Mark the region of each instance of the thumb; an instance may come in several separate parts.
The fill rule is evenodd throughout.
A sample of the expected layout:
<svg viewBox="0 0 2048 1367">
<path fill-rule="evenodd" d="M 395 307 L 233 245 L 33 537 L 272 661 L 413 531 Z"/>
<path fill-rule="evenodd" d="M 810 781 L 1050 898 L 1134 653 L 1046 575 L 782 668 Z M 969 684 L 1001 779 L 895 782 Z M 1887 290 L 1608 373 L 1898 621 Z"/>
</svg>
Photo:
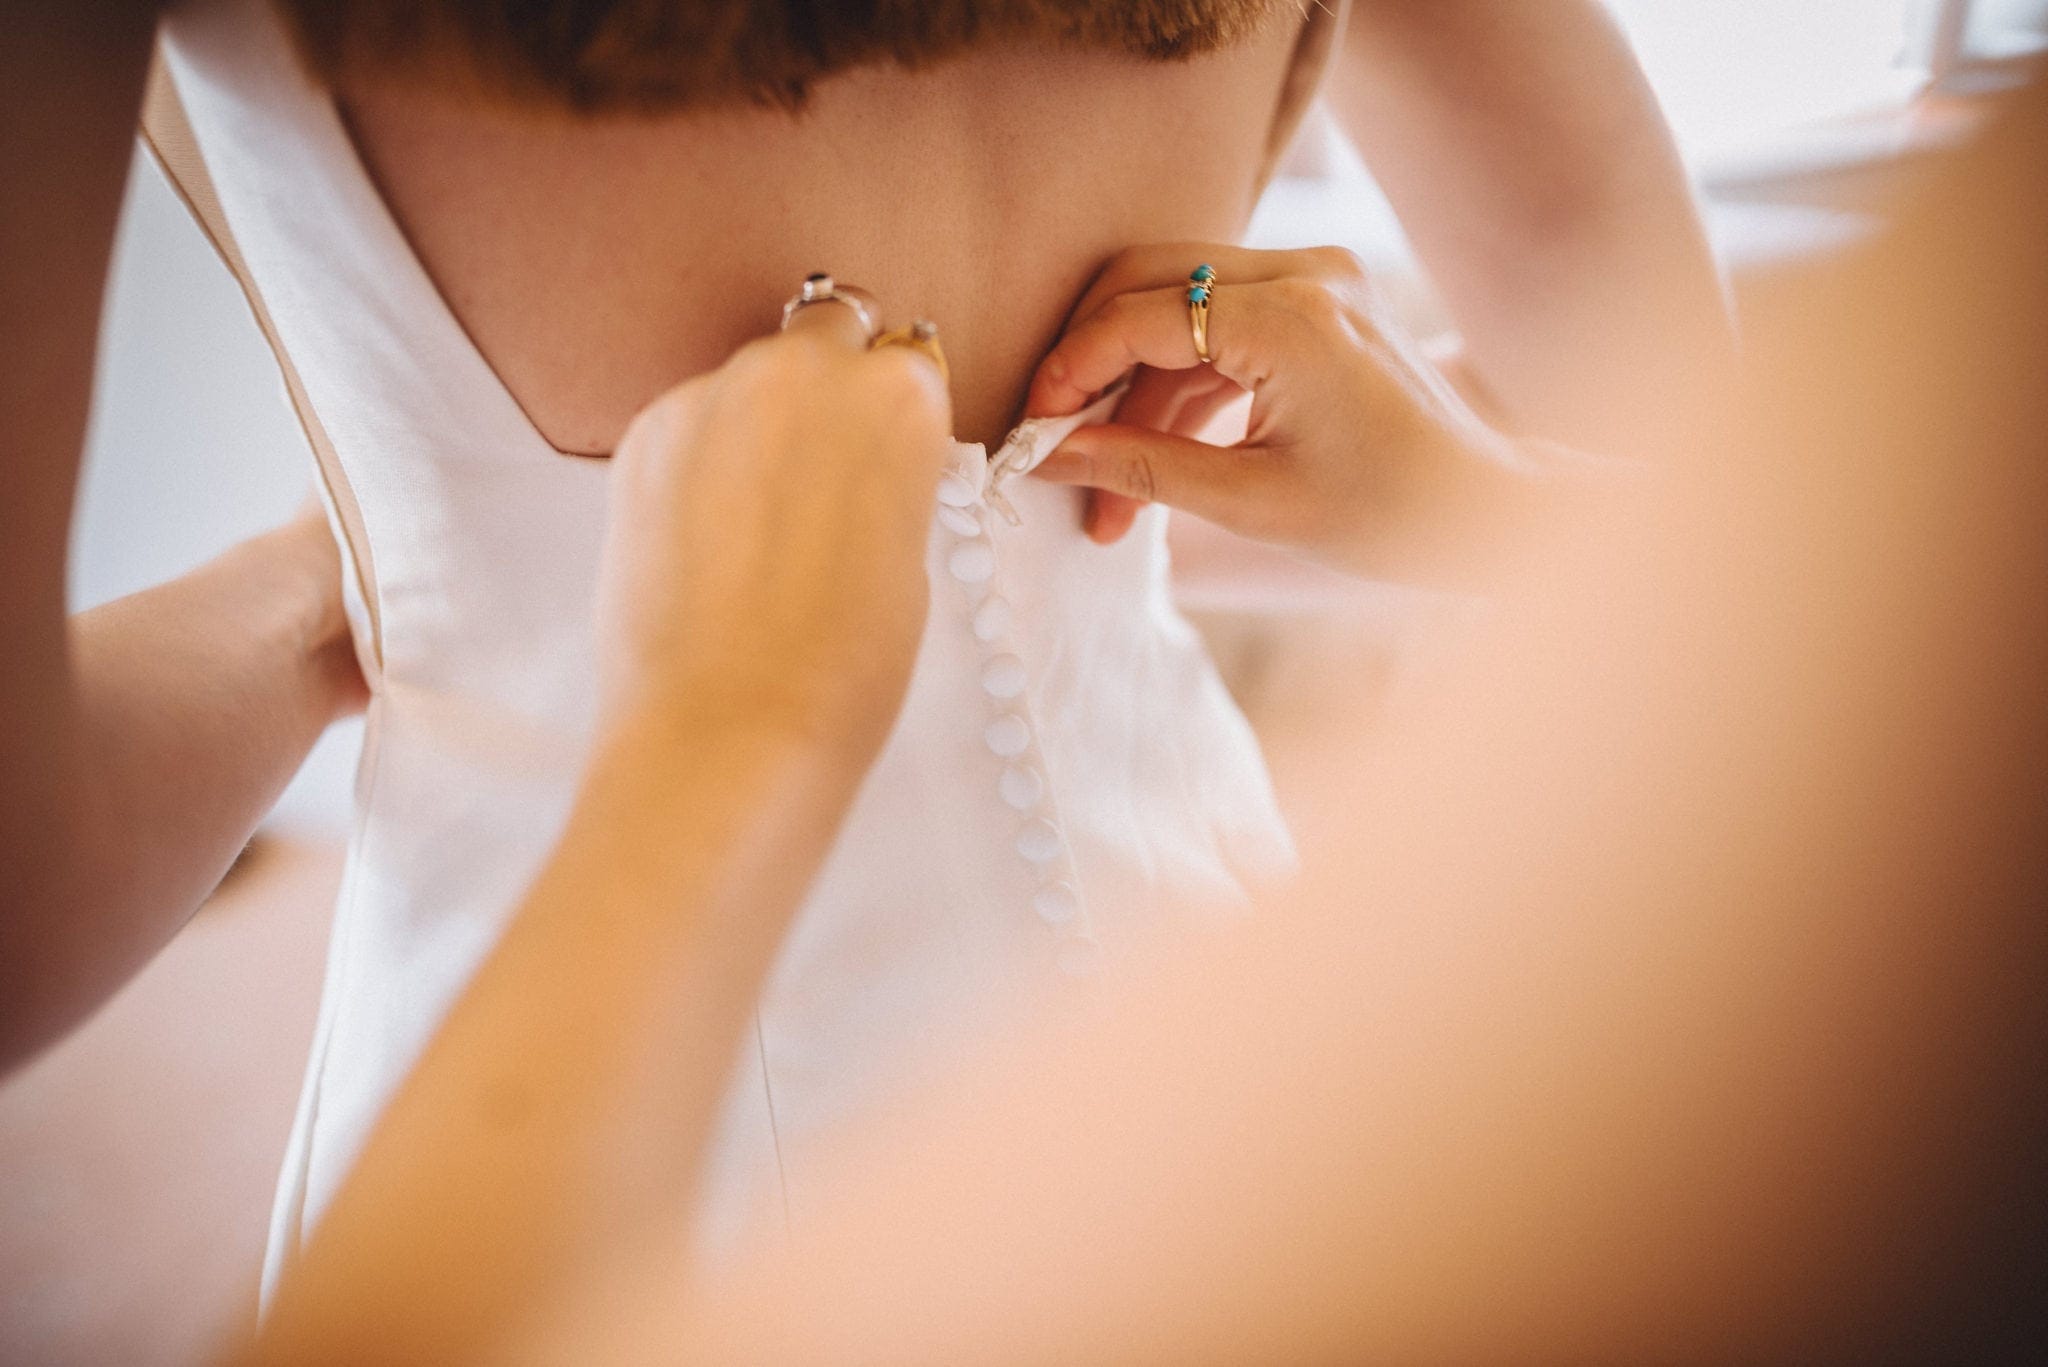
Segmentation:
<svg viewBox="0 0 2048 1367">
<path fill-rule="evenodd" d="M 1225 447 L 1132 425 L 1112 423 L 1077 429 L 1031 473 L 1052 483 L 1086 486 L 1143 502 L 1160 502 L 1232 528 L 1254 520 L 1271 485 L 1271 462 L 1263 448 L 1243 446 Z"/>
</svg>

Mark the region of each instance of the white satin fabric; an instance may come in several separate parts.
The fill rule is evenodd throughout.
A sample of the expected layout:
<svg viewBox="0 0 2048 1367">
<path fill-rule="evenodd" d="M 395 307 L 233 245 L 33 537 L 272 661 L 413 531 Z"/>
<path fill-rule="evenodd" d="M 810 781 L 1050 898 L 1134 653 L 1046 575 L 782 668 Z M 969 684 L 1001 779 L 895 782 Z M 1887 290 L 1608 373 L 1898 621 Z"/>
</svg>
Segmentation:
<svg viewBox="0 0 2048 1367">
<path fill-rule="evenodd" d="M 267 1289 L 332 1195 L 387 1098 L 497 935 L 563 822 L 592 722 L 591 603 L 608 487 L 606 463 L 560 456 L 545 444 L 447 311 L 362 169 L 330 102 L 300 74 L 274 18 L 258 0 L 210 0 L 178 9 L 166 28 L 166 56 L 245 264 L 340 460 L 360 531 L 342 536 L 351 574 L 350 616 L 374 691 L 315 1044 L 276 1203 Z M 878 1104 L 941 1048 L 983 1032 L 1070 972 L 1107 971 L 1146 934 L 1243 901 L 1246 885 L 1284 875 L 1293 857 L 1253 737 L 1170 598 L 1163 511 L 1155 509 L 1114 549 L 1084 541 L 1073 491 L 1020 479 L 1078 420 L 1025 425 L 991 463 L 980 446 L 959 446 L 929 533 L 932 609 L 905 709 L 787 940 L 736 1068 L 698 1215 L 712 1243 L 744 1226 L 802 1218 L 815 1146 L 851 1114 Z"/>
</svg>

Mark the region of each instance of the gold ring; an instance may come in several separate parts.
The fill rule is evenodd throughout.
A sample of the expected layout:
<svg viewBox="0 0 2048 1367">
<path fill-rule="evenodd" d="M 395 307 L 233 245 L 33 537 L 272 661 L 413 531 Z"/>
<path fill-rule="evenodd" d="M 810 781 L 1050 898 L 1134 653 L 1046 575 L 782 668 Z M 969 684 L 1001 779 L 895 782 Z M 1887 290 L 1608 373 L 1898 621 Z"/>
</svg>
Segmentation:
<svg viewBox="0 0 2048 1367">
<path fill-rule="evenodd" d="M 1195 353 L 1202 364 L 1213 364 L 1208 346 L 1208 321 L 1210 304 L 1217 277 L 1214 267 L 1205 263 L 1197 267 L 1189 276 L 1187 295 L 1191 332 Z"/>
<path fill-rule="evenodd" d="M 938 329 L 935 323 L 920 319 L 906 327 L 888 330 L 877 335 L 870 345 L 870 350 L 885 346 L 904 346 L 917 350 L 929 357 L 937 367 L 943 382 L 950 384 L 949 368 L 938 338 Z"/>
</svg>

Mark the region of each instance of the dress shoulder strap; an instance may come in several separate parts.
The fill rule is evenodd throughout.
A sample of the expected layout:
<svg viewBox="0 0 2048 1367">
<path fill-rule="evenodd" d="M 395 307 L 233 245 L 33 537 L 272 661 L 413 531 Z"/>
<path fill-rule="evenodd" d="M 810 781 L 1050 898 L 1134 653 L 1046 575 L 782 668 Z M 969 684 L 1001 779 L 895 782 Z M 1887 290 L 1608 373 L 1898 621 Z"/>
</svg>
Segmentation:
<svg viewBox="0 0 2048 1367">
<path fill-rule="evenodd" d="M 292 406 L 314 455 L 321 482 L 344 537 L 344 559 L 354 580 L 370 625 L 367 666 L 381 667 L 383 657 L 381 624 L 369 543 L 362 513 L 335 447 L 313 407 L 293 361 L 287 353 L 227 221 L 210 174 L 174 82 L 160 50 L 151 65 L 144 98 L 140 129 L 141 139 L 239 287 L 278 366 Z"/>
</svg>

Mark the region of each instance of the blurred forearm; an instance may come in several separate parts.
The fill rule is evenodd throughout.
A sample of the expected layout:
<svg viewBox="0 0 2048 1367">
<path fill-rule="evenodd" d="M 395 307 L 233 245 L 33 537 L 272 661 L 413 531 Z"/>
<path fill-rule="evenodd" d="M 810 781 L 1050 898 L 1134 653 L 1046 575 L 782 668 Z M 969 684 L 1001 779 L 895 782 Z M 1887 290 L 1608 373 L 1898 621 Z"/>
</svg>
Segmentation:
<svg viewBox="0 0 2048 1367">
<path fill-rule="evenodd" d="M 825 855 L 870 757 L 793 735 L 711 704 L 631 717 L 602 736 L 567 829 L 503 940 L 461 999 L 383 1119 L 254 1343 L 232 1359 L 241 1364 L 500 1362 L 533 1331 L 531 1318 L 625 1251 L 675 1252 L 680 1219 L 738 1045 L 784 927 Z"/>
<path fill-rule="evenodd" d="M 363 693 L 340 600 L 337 555 L 324 522 L 314 514 L 238 546 L 186 576 L 78 615 L 70 621 L 68 723 L 47 784 L 10 780 L 7 802 L 51 808 L 55 833 L 37 848 L 10 851 L 10 863 L 34 871 L 0 928 L 0 1067 L 19 1061 L 87 1015 L 163 945 L 214 888 L 328 722 L 359 704 Z"/>
<path fill-rule="evenodd" d="M 245 553 L 173 585 L 75 622 L 66 617 L 67 548 L 77 473 L 88 418 L 102 298 L 158 6 L 151 0 L 114 0 L 92 5 L 29 0 L 6 5 L 0 56 L 0 399 L 0 478 L 0 756 L 0 1071 L 88 1011 L 183 920 L 232 857 L 261 807 L 305 748 L 296 731 L 272 718 L 207 713 L 194 699 L 232 697 L 262 681 L 297 682 L 298 668 L 268 654 L 278 618 L 253 609 L 236 577 L 254 564 Z M 229 781 L 225 795 L 199 792 L 207 780 Z M 169 659 L 148 658 L 144 646 L 170 649 Z M 167 708 L 152 721 L 144 700 Z"/>
</svg>

